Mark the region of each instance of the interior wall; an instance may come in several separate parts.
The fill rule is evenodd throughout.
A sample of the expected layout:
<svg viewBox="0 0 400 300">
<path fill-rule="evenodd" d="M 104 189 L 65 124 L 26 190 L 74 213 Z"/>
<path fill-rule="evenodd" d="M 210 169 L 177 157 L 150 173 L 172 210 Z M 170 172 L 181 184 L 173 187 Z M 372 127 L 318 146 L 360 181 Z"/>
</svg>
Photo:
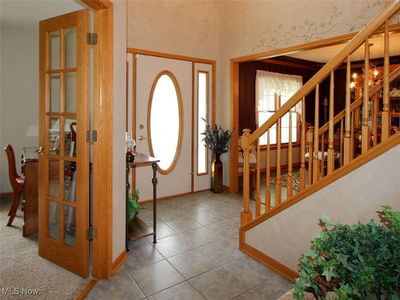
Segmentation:
<svg viewBox="0 0 400 300">
<path fill-rule="evenodd" d="M 112 259 L 115 260 L 125 248 L 125 210 L 126 206 L 125 193 L 125 122 L 126 84 L 126 28 L 126 0 L 114 0 L 114 62 L 113 69 L 114 73 L 113 88 L 114 97 L 113 102 L 113 190 L 113 221 L 112 230 L 113 244 Z"/>
<path fill-rule="evenodd" d="M 17 168 L 17 172 L 20 173 L 20 159 L 23 147 L 38 146 L 38 88 L 39 80 L 38 76 L 39 38 L 38 27 L 33 26 L 29 27 L 7 26 L 2 24 L 1 29 L 1 57 L 0 100 L 0 156 L 1 166 L 0 193 L 12 192 L 8 177 L 8 167 L 7 158 L 3 149 L 8 143 L 13 146 L 16 158 Z"/>
<path fill-rule="evenodd" d="M 317 1 L 313 0 L 283 1 L 155 1 L 137 0 L 139 1 L 128 1 L 128 47 L 144 49 L 212 59 L 217 61 L 217 74 L 216 78 L 217 86 L 217 123 L 226 128 L 230 128 L 230 59 L 238 57 L 267 51 L 339 35 L 360 30 L 364 26 L 388 4 L 391 0 L 339 1 Z M 224 184 L 229 186 L 229 153 L 222 156 L 224 163 Z"/>
<path fill-rule="evenodd" d="M 399 197 L 400 193 L 400 187 L 398 183 L 398 170 L 392 166 L 400 164 L 400 145 L 399 145 L 336 181 L 282 212 L 253 228 L 246 233 L 245 242 L 297 272 L 299 256 L 309 249 L 311 241 L 321 230 L 319 226 L 319 220 L 323 214 L 329 216 L 332 223 L 340 222 L 348 224 L 353 224 L 359 222 L 366 223 L 373 219 L 378 222 L 379 218 L 376 211 L 380 211 L 383 205 L 389 205 L 396 210 L 400 209 Z"/>
</svg>

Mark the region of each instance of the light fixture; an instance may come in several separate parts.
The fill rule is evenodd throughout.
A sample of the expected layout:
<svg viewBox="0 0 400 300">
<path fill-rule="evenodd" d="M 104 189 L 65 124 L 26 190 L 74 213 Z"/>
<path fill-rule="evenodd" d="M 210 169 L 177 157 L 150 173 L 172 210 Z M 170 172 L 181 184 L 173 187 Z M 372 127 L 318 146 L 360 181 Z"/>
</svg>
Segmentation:
<svg viewBox="0 0 400 300">
<path fill-rule="evenodd" d="M 379 81 L 377 78 L 379 74 L 379 73 L 378 69 L 373 65 L 371 65 L 368 72 L 368 82 L 369 86 L 374 85 Z M 358 77 L 358 75 L 355 71 L 352 75 L 352 79 L 353 79 L 349 85 L 351 89 L 355 88 L 359 83 L 357 79 Z M 362 70 L 363 73 L 361 75 L 363 80 L 364 78 L 364 67 Z"/>
</svg>

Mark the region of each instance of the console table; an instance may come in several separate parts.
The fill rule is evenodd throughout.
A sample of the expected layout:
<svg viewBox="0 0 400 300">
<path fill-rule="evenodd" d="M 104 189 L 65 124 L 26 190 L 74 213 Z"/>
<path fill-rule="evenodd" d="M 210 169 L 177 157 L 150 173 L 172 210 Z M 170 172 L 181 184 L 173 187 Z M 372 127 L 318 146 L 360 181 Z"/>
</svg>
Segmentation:
<svg viewBox="0 0 400 300">
<path fill-rule="evenodd" d="M 157 183 L 158 181 L 156 176 L 157 170 L 157 163 L 160 161 L 155 158 L 141 153 L 136 153 L 135 158 L 133 162 L 127 162 L 126 165 L 126 251 L 129 251 L 129 240 L 133 240 L 145 237 L 146 236 L 153 235 L 153 242 L 156 243 L 156 199 Z M 145 232 L 141 235 L 137 236 L 131 236 L 128 229 L 128 204 L 129 199 L 128 197 L 130 188 L 129 179 L 130 169 L 138 167 L 145 167 L 147 166 L 151 166 L 153 171 L 153 175 L 151 180 L 153 187 L 153 231 L 149 233 Z M 144 227 L 147 225 L 143 222 L 138 226 Z"/>
</svg>

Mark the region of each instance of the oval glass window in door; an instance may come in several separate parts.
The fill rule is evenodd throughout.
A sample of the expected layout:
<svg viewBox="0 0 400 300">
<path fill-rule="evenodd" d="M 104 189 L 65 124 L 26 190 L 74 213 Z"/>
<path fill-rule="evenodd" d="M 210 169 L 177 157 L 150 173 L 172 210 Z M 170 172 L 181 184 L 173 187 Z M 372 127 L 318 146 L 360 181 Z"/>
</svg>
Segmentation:
<svg viewBox="0 0 400 300">
<path fill-rule="evenodd" d="M 150 96 L 149 107 L 148 129 L 150 138 L 149 141 L 150 154 L 160 160 L 159 165 L 159 172 L 163 174 L 167 174 L 173 170 L 178 159 L 181 146 L 182 130 L 182 126 L 183 122 L 182 117 L 182 101 L 179 86 L 175 77 L 170 71 L 162 71 L 156 78 L 153 84 Z"/>
</svg>

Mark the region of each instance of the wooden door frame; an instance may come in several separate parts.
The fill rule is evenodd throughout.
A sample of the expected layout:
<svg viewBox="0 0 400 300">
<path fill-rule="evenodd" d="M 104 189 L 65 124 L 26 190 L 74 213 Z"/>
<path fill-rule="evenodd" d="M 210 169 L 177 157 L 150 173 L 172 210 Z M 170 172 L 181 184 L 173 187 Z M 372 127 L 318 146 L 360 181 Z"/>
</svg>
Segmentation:
<svg viewBox="0 0 400 300">
<path fill-rule="evenodd" d="M 352 33 L 346 34 L 297 45 L 292 46 L 285 48 L 276 49 L 260 53 L 238 57 L 230 60 L 230 127 L 232 131 L 232 135 L 230 147 L 230 179 L 229 192 L 238 193 L 238 159 L 239 135 L 237 131 L 239 127 L 239 64 L 242 63 L 251 62 L 284 55 L 299 51 L 310 50 L 334 45 L 347 42 L 353 38 L 358 32 L 354 32 Z M 400 31 L 400 25 L 394 25 L 389 28 L 390 31 Z M 380 31 L 375 34 L 381 33 Z"/>
<path fill-rule="evenodd" d="M 94 10 L 94 31 L 98 36 L 98 43 L 94 49 L 94 86 L 93 129 L 97 131 L 97 141 L 93 146 L 93 167 L 91 171 L 93 178 L 93 222 L 92 226 L 96 229 L 96 237 L 93 241 L 93 277 L 98 278 L 110 278 L 112 275 L 113 256 L 112 251 L 112 220 L 113 216 L 112 201 L 113 159 L 112 161 L 113 149 L 113 53 L 114 38 L 113 34 L 114 24 L 113 4 L 111 0 L 80 0 Z"/>
<path fill-rule="evenodd" d="M 194 92 L 194 67 L 195 63 L 208 64 L 212 66 L 211 70 L 212 78 L 212 87 L 211 116 L 211 124 L 215 126 L 216 118 L 216 61 L 214 60 L 200 58 L 155 51 L 127 47 L 127 53 L 133 54 L 133 62 L 132 69 L 133 67 L 132 77 L 133 83 L 132 88 L 133 86 L 134 91 L 136 90 L 136 80 L 137 76 L 136 61 L 136 54 L 142 55 L 186 61 L 191 62 L 192 64 L 192 121 L 191 140 L 192 142 L 191 151 L 192 160 L 191 165 L 193 175 L 194 173 L 194 142 L 194 109 L 193 105 L 195 97 Z M 133 136 L 136 136 L 136 123 L 133 121 L 136 117 L 136 92 L 133 91 L 132 96 L 133 101 L 132 110 L 132 129 Z M 191 189 L 190 193 L 194 193 L 194 176 L 192 176 Z M 126 99 L 126 109 L 128 114 L 129 101 L 127 92 Z M 132 181 L 133 183 L 136 177 L 135 171 L 133 168 L 132 173 Z M 126 121 L 126 127 L 128 127 L 128 121 Z M 169 198 L 173 196 L 169 196 L 164 198 Z M 128 90 L 128 83 L 127 88 Z M 183 194 L 186 195 L 187 193 Z"/>
</svg>

